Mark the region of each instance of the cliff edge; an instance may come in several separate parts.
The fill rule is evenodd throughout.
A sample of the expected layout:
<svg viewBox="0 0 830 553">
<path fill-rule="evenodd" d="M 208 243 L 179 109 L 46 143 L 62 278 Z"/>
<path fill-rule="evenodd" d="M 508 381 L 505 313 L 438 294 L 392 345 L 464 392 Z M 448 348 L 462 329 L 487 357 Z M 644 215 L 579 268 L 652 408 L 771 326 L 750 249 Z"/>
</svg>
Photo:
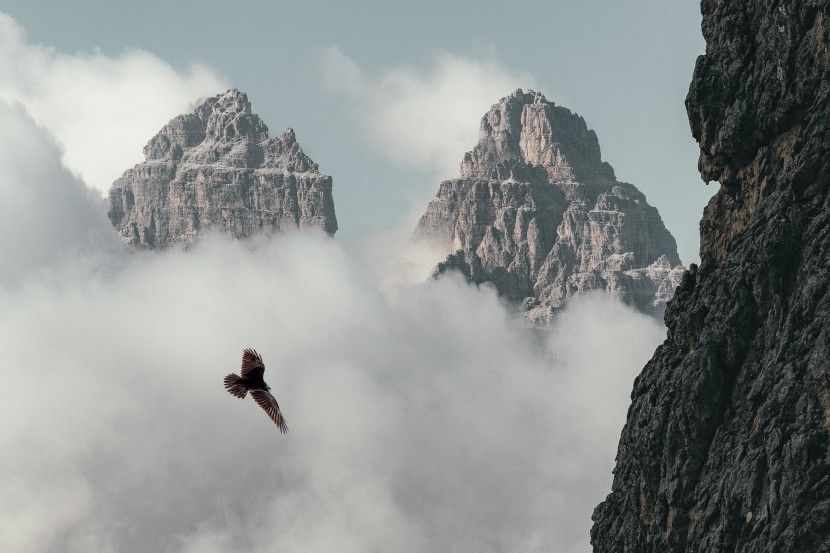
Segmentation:
<svg viewBox="0 0 830 553">
<path fill-rule="evenodd" d="M 698 59 L 686 104 L 692 130 L 701 147 L 699 166 L 703 179 L 721 182 L 720 190 L 706 208 L 701 223 L 701 265 L 691 268 L 666 309 L 667 337 L 635 382 L 630 410 L 620 440 L 612 492 L 595 510 L 591 541 L 596 552 L 691 551 L 732 552 L 830 551 L 830 222 L 830 21 L 827 1 L 706 0 L 701 3 L 706 53 Z"/>
</svg>

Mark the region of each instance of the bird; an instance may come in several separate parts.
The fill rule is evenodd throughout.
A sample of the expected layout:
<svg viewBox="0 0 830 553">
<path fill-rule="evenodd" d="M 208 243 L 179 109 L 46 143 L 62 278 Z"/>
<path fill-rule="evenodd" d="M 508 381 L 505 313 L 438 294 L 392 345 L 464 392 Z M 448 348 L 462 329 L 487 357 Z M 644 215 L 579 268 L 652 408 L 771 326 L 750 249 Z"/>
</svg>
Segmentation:
<svg viewBox="0 0 830 553">
<path fill-rule="evenodd" d="M 287 425 L 276 400 L 270 392 L 270 388 L 263 378 L 265 367 L 261 357 L 254 349 L 246 348 L 243 352 L 240 376 L 233 373 L 227 375 L 224 379 L 224 385 L 228 392 L 238 398 L 244 399 L 249 391 L 258 405 L 262 408 L 275 423 L 283 435 L 289 431 Z"/>
</svg>

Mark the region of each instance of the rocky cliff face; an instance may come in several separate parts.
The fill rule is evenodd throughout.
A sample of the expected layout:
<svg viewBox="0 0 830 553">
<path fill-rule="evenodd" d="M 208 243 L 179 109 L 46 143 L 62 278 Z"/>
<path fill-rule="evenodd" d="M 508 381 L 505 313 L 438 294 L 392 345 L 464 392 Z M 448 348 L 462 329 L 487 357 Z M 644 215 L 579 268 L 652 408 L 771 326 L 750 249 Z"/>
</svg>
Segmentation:
<svg viewBox="0 0 830 553">
<path fill-rule="evenodd" d="M 222 228 L 237 237 L 245 237 L 259 231 L 268 232 L 300 228 L 317 227 L 332 235 L 337 229 L 332 193 L 332 177 L 319 174 L 318 167 L 299 147 L 292 128 L 275 138 L 269 138 L 267 126 L 253 113 L 246 95 L 238 90 L 232 90 L 207 100 L 192 113 L 179 116 L 169 122 L 144 148 L 145 161 L 126 171 L 111 187 L 109 216 L 126 244 L 151 248 L 163 248 L 176 244 L 188 245 L 209 228 Z"/>
<path fill-rule="evenodd" d="M 720 181 L 721 189 L 708 205 L 701 223 L 701 265 L 686 276 L 667 310 L 668 337 L 635 382 L 628 418 L 620 440 L 612 494 L 595 510 L 592 540 L 595 552 L 690 551 L 745 552 L 830 551 L 830 238 L 830 13 L 827 1 L 705 0 L 702 5 L 706 55 L 699 57 L 686 103 L 692 129 L 700 145 L 700 168 L 703 179 Z"/>
<path fill-rule="evenodd" d="M 676 242 L 664 226 L 657 211 L 633 185 L 616 181 L 612 167 L 601 160 L 598 140 L 582 118 L 550 102 L 537 92 L 518 90 L 492 107 L 482 119 L 478 145 L 462 159 L 460 178 L 441 182 L 437 196 L 429 205 L 417 227 L 415 236 L 443 241 L 454 252 L 436 271 L 459 270 L 474 282 L 493 282 L 501 295 L 514 302 L 522 302 L 532 322 L 547 321 L 555 309 L 575 294 L 596 289 L 606 289 L 646 312 L 660 316 L 683 272 L 676 250 Z"/>
</svg>

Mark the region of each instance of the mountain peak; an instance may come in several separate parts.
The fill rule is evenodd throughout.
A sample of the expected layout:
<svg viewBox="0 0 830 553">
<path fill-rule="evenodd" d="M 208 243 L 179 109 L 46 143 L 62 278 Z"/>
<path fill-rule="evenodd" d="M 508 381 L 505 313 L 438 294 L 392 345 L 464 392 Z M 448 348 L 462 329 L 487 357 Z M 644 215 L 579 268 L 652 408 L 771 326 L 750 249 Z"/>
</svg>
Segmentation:
<svg viewBox="0 0 830 553">
<path fill-rule="evenodd" d="M 581 117 L 546 100 L 540 92 L 517 90 L 494 105 L 482 118 L 478 143 L 463 159 L 460 178 L 441 182 L 438 192 L 417 225 L 416 236 L 434 239 L 449 245 L 450 256 L 436 268 L 436 273 L 457 269 L 474 282 L 492 282 L 503 298 L 525 306 L 529 321 L 544 324 L 572 295 L 603 288 L 646 312 L 660 317 L 683 272 L 674 241 L 656 210 L 633 185 L 616 181 L 612 168 L 601 160 L 598 139 Z"/>
<path fill-rule="evenodd" d="M 150 140 L 144 150 L 146 161 L 127 171 L 110 189 L 110 218 L 127 244 L 160 249 L 175 244 L 191 244 L 212 225 L 223 228 L 238 237 L 293 228 L 318 227 L 333 235 L 337 228 L 331 189 L 331 177 L 320 174 L 318 166 L 303 152 L 291 127 L 276 138 L 268 138 L 268 128 L 252 110 L 247 95 L 237 89 L 231 89 L 201 102 L 191 113 L 180 115 L 169 122 Z"/>
<path fill-rule="evenodd" d="M 506 97 L 501 99 L 500 101 L 511 100 L 509 99 L 517 100 L 524 104 L 545 103 L 553 103 L 547 101 L 543 93 L 529 89 L 525 92 L 522 88 L 518 88 Z"/>
<path fill-rule="evenodd" d="M 259 142 L 268 138 L 268 127 L 261 121 L 257 115 L 251 112 L 251 104 L 246 94 L 236 89 L 231 89 L 226 92 L 208 100 L 201 106 L 205 107 L 210 106 L 211 111 L 206 123 L 206 138 L 217 141 L 235 140 L 240 138 L 254 142 Z"/>
<path fill-rule="evenodd" d="M 590 130 L 582 117 L 547 100 L 541 92 L 518 89 L 494 105 L 481 119 L 478 144 L 464 156 L 461 166 L 461 178 L 500 179 L 505 167 L 543 168 L 553 182 L 581 182 L 599 180 L 614 180 L 614 172 L 610 165 L 602 161 L 598 140 L 594 131 Z"/>
</svg>

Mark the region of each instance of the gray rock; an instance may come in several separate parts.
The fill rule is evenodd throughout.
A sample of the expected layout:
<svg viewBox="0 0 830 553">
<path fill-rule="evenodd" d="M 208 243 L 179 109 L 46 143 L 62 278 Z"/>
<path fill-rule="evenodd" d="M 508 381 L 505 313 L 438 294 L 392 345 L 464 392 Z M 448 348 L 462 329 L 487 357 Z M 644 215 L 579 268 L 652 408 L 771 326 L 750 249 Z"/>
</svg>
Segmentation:
<svg viewBox="0 0 830 553">
<path fill-rule="evenodd" d="M 290 128 L 277 138 L 269 138 L 267 126 L 252 112 L 246 94 L 234 89 L 206 100 L 190 114 L 180 115 L 169 122 L 144 148 L 145 161 L 126 171 L 111 187 L 109 217 L 127 245 L 151 248 L 165 248 L 172 245 L 189 245 L 210 228 L 221 228 L 236 237 L 301 228 L 320 228 L 332 236 L 337 229 L 332 193 L 332 178 L 319 173 L 317 164 L 304 154 Z"/>
<path fill-rule="evenodd" d="M 478 144 L 462 160 L 460 178 L 441 182 L 437 195 L 420 220 L 415 233 L 417 237 L 443 241 L 455 252 L 437 267 L 436 274 L 449 270 L 459 270 L 475 283 L 492 282 L 504 298 L 523 305 L 531 322 L 542 325 L 573 295 L 597 289 L 607 290 L 647 313 L 660 317 L 682 273 L 675 240 L 664 226 L 657 211 L 633 185 L 617 181 L 610 165 L 602 161 L 597 137 L 581 117 L 546 100 L 542 94 L 519 89 L 492 107 L 482 118 Z"/>
<path fill-rule="evenodd" d="M 702 7 L 706 54 L 698 59 L 686 104 L 692 130 L 700 146 L 700 171 L 705 180 L 719 180 L 722 187 L 706 208 L 701 225 L 701 264 L 686 275 L 666 311 L 668 337 L 635 381 L 628 418 L 620 439 L 612 493 L 595 511 L 591 537 L 595 552 L 731 552 L 830 551 L 830 241 L 830 12 L 826 1 L 705 0 Z"/>
</svg>

